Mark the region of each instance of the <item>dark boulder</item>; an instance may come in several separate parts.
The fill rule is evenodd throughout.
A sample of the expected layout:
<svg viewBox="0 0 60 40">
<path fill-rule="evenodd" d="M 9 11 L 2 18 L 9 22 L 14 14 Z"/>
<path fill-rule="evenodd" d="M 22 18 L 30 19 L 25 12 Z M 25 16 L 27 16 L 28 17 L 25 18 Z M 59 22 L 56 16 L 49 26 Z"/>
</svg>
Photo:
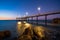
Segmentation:
<svg viewBox="0 0 60 40">
<path fill-rule="evenodd" d="M 11 36 L 11 32 L 7 30 L 5 31 L 0 31 L 0 40 L 3 40 L 1 39 L 7 38 Z"/>
<path fill-rule="evenodd" d="M 5 37 L 10 37 L 11 36 L 11 32 L 9 31 L 4 31 L 4 32 Z"/>
<path fill-rule="evenodd" d="M 19 36 L 18 40 L 32 40 L 32 37 L 31 30 L 32 29 L 29 28 L 25 29 L 24 33 L 20 36 Z"/>
<path fill-rule="evenodd" d="M 54 18 L 52 21 L 52 23 L 56 24 L 60 24 L 60 18 Z"/>
</svg>

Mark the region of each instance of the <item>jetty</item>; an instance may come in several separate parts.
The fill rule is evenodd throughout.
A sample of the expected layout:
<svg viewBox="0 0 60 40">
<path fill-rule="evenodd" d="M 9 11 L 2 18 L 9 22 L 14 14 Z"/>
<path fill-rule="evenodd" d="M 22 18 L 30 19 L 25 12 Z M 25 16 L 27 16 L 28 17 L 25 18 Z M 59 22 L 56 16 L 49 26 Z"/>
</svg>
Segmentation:
<svg viewBox="0 0 60 40">
<path fill-rule="evenodd" d="M 53 40 L 60 39 L 60 38 L 57 38 L 57 35 L 60 35 L 60 34 L 59 30 L 54 27 L 54 26 L 58 26 L 56 27 L 60 26 L 59 24 L 47 23 L 48 19 L 47 21 L 47 17 L 50 15 L 53 15 L 60 14 L 60 12 L 57 12 L 53 13 L 41 14 L 30 16 L 23 17 L 19 18 L 15 18 L 18 20 L 17 25 L 17 30 L 18 36 L 18 40 Z M 38 17 L 42 17 L 40 16 L 45 16 L 45 23 L 42 23 L 39 22 Z M 35 16 L 36 18 L 35 22 L 33 22 L 34 20 L 33 19 Z M 32 20 L 29 19 L 30 17 L 31 19 Z M 42 24 L 44 25 L 42 26 L 41 24 Z M 31 23 L 31 21 L 32 21 L 32 22 Z M 51 26 L 51 27 L 50 28 L 50 26 Z"/>
</svg>

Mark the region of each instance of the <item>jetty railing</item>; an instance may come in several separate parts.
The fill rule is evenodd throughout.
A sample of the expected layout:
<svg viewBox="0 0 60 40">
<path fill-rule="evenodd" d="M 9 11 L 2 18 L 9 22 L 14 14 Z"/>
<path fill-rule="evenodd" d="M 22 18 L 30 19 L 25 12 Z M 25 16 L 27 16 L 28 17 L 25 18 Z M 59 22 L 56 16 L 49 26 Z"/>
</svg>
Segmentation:
<svg viewBox="0 0 60 40">
<path fill-rule="evenodd" d="M 34 17 L 36 17 L 36 22 L 37 20 L 36 24 L 38 25 L 38 17 L 45 16 L 45 26 L 47 26 L 47 17 L 50 15 L 60 14 L 60 12 L 54 12 L 56 13 L 52 13 L 42 14 L 35 15 L 23 17 L 19 18 L 22 19 L 26 19 L 26 21 L 30 21 L 29 20 L 30 17 L 32 21 Z M 32 23 L 33 23 L 34 22 L 32 22 Z"/>
</svg>

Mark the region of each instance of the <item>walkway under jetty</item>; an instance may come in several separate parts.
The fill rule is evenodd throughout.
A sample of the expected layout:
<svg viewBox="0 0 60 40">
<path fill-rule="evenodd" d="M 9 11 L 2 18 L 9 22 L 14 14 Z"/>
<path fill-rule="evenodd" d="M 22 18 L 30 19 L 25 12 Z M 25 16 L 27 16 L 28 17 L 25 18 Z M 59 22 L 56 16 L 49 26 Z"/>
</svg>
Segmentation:
<svg viewBox="0 0 60 40">
<path fill-rule="evenodd" d="M 27 21 L 20 22 L 22 21 L 18 21 L 17 24 L 17 28 L 18 40 L 60 40 L 59 36 L 60 38 L 60 33 L 55 30 L 52 30 L 48 28 L 41 26 L 35 26 L 26 22 Z"/>
</svg>

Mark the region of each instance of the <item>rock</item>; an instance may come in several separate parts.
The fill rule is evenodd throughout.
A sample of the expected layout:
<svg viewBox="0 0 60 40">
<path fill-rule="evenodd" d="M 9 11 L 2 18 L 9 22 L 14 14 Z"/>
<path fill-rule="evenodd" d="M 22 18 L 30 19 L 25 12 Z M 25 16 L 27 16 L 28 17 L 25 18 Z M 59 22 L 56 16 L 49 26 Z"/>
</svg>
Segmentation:
<svg viewBox="0 0 60 40">
<path fill-rule="evenodd" d="M 11 32 L 7 30 L 5 31 L 0 31 L 0 40 L 11 36 Z"/>
<path fill-rule="evenodd" d="M 52 21 L 52 23 L 56 24 L 60 24 L 60 18 L 54 18 Z"/>
<path fill-rule="evenodd" d="M 7 30 L 8 31 L 4 31 L 5 38 L 6 37 L 10 37 L 11 36 L 11 32 Z"/>
<path fill-rule="evenodd" d="M 60 40 L 60 33 L 58 33 L 54 36 L 56 36 L 56 40 Z"/>
<path fill-rule="evenodd" d="M 23 35 L 17 40 L 32 40 L 31 36 L 27 35 Z"/>
<path fill-rule="evenodd" d="M 17 39 L 19 40 L 32 40 L 32 37 L 31 30 L 32 29 L 28 28 L 26 29 L 25 29 L 24 33 Z"/>
<path fill-rule="evenodd" d="M 10 39 L 12 40 L 17 40 L 19 38 L 15 37 L 13 38 Z"/>
<path fill-rule="evenodd" d="M 45 39 L 44 28 L 40 26 L 37 26 L 33 28 L 33 34 L 35 39 L 40 40 L 44 40 Z"/>
<path fill-rule="evenodd" d="M 4 32 L 0 31 L 0 38 L 4 38 L 5 37 Z"/>
<path fill-rule="evenodd" d="M 41 27 L 33 27 L 33 29 L 30 29 L 30 27 L 26 29 L 25 29 L 24 33 L 20 36 L 19 36 L 18 40 L 44 40 L 45 38 L 43 37 L 45 37 L 43 28 Z M 33 35 L 32 33 L 33 31 Z M 32 32 L 31 33 L 31 31 L 32 31 Z"/>
</svg>

